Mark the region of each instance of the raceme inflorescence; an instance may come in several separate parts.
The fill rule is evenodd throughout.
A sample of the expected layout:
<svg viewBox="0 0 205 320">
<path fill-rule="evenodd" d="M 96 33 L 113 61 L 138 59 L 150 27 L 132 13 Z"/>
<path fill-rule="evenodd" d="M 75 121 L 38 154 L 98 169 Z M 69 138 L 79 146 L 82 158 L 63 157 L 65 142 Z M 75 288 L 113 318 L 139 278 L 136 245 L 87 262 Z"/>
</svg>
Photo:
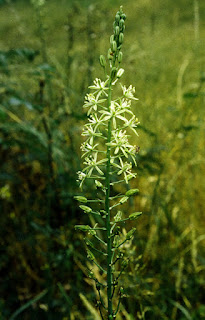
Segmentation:
<svg viewBox="0 0 205 320">
<path fill-rule="evenodd" d="M 78 172 L 78 179 L 81 189 L 86 181 L 91 181 L 98 190 L 97 198 L 88 200 L 85 196 L 79 195 L 74 198 L 80 203 L 80 207 L 84 213 L 92 216 L 92 226 L 88 225 L 75 225 L 76 230 L 86 233 L 85 240 L 88 259 L 99 268 L 100 273 L 105 276 L 101 282 L 96 277 L 92 269 L 88 270 L 89 276 L 95 281 L 97 290 L 99 294 L 98 308 L 102 319 L 115 319 L 120 307 L 121 300 L 124 295 L 124 290 L 122 286 L 118 287 L 119 279 L 127 266 L 129 260 L 124 255 L 122 248 L 125 243 L 131 240 L 136 229 L 135 227 L 131 228 L 127 233 L 122 234 L 122 229 L 127 221 L 136 220 L 141 214 L 141 212 L 135 212 L 128 215 L 124 216 L 121 210 L 122 205 L 128 201 L 130 197 L 135 195 L 140 191 L 137 189 L 131 189 L 124 193 L 119 192 L 123 189 L 123 183 L 128 184 L 130 180 L 137 176 L 132 170 L 133 165 L 136 165 L 136 152 L 138 152 L 138 148 L 129 143 L 130 134 L 132 133 L 137 136 L 136 128 L 139 122 L 131 109 L 131 102 L 138 99 L 134 97 L 135 89 L 132 85 L 127 87 L 119 83 L 124 71 L 121 67 L 122 57 L 122 45 L 124 36 L 126 15 L 124 14 L 121 6 L 115 17 L 114 26 L 114 31 L 110 38 L 110 47 L 108 53 L 107 60 L 102 54 L 100 57 L 100 64 L 104 70 L 105 74 L 105 80 L 95 79 L 93 85 L 90 86 L 91 92 L 86 95 L 83 108 L 87 111 L 88 119 L 88 123 L 84 125 L 82 134 L 84 141 L 81 146 L 84 167 L 82 171 Z M 119 97 L 115 97 L 115 88 L 120 87 L 121 93 Z M 118 302 L 114 305 L 113 301 L 117 293 L 118 298 Z M 102 291 L 106 292 L 106 302 L 102 297 Z"/>
</svg>

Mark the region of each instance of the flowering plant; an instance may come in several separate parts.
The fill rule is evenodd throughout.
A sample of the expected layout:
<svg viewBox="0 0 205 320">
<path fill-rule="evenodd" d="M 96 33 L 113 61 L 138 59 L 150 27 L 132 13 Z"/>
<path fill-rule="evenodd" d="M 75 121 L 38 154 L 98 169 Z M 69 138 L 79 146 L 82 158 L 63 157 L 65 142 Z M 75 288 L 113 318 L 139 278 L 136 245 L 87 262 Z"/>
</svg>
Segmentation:
<svg viewBox="0 0 205 320">
<path fill-rule="evenodd" d="M 132 189 L 123 194 L 110 195 L 115 192 L 113 185 L 127 183 L 132 179 L 136 177 L 136 173 L 132 172 L 132 166 L 136 164 L 136 146 L 130 145 L 128 131 L 132 132 L 137 136 L 136 128 L 139 122 L 131 110 L 131 102 L 138 99 L 134 97 L 135 88 L 130 85 L 128 88 L 121 85 L 122 93 L 120 97 L 114 98 L 114 89 L 125 71 L 120 67 L 122 60 L 122 46 L 124 35 L 126 17 L 121 6 L 115 17 L 114 26 L 114 33 L 110 38 L 110 47 L 108 51 L 109 73 L 106 72 L 106 59 L 102 54 L 100 57 L 100 63 L 105 72 L 105 80 L 95 79 L 93 85 L 90 86 L 91 92 L 85 96 L 84 108 L 87 110 L 88 122 L 84 127 L 82 134 L 85 139 L 81 146 L 83 162 L 85 166 L 82 171 L 78 172 L 78 179 L 81 189 L 86 180 L 92 180 L 99 191 L 98 199 L 88 199 L 83 196 L 76 196 L 75 199 L 81 203 L 80 207 L 85 213 L 95 216 L 96 224 L 92 227 L 88 225 L 78 225 L 74 227 L 78 230 L 89 234 L 85 241 L 87 249 L 88 259 L 94 263 L 106 277 L 105 283 L 101 283 L 96 279 L 91 269 L 88 275 L 95 280 L 99 296 L 98 307 L 103 320 L 105 312 L 108 319 L 114 319 L 118 313 L 121 299 L 123 296 L 123 287 L 119 289 L 119 299 L 115 311 L 113 305 L 113 298 L 117 288 L 118 280 L 127 265 L 127 259 L 123 259 L 123 254 L 121 249 L 124 243 L 132 239 L 134 233 L 137 228 L 132 228 L 124 237 L 122 241 L 119 237 L 122 223 L 128 220 L 136 220 L 141 214 L 141 212 L 135 212 L 124 218 L 122 212 L 117 210 L 117 207 L 122 205 L 132 196 L 138 193 L 139 189 Z M 100 291 L 106 288 L 108 302 L 104 303 Z M 101 266 L 98 262 L 100 256 L 105 258 Z M 116 265 L 121 260 L 121 270 L 117 270 Z"/>
</svg>

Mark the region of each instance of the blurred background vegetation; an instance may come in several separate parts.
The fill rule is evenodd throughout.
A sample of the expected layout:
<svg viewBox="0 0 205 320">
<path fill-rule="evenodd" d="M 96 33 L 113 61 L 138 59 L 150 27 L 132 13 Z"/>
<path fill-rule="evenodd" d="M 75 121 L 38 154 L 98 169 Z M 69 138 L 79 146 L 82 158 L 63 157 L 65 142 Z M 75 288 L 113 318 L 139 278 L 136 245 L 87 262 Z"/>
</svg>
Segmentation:
<svg viewBox="0 0 205 320">
<path fill-rule="evenodd" d="M 132 244 L 126 250 L 131 262 L 123 280 L 127 296 L 123 301 L 119 319 L 178 320 L 196 320 L 205 318 L 205 246 L 205 185 L 204 181 L 205 163 L 205 41 L 205 0 L 125 0 L 84 1 L 50 0 L 41 8 L 33 6 L 29 1 L 0 0 L 0 163 L 0 248 L 1 252 L 0 267 L 0 319 L 44 319 L 59 320 L 98 319 L 95 310 L 95 290 L 86 273 L 86 254 L 82 244 L 82 235 L 74 231 L 74 224 L 89 223 L 78 208 L 73 196 L 80 193 L 76 180 L 76 173 L 81 167 L 80 151 L 81 131 L 86 115 L 82 107 L 87 87 L 95 77 L 104 77 L 98 62 L 99 55 L 107 53 L 114 15 L 122 3 L 127 14 L 123 64 L 126 72 L 122 80 L 123 84 L 136 86 L 136 95 L 140 100 L 132 106 L 140 122 L 138 139 L 133 138 L 133 144 L 139 145 L 137 178 L 131 186 L 139 188 L 141 192 L 127 210 L 143 211 L 144 215 L 136 223 L 137 232 Z M 97 192 L 89 185 L 85 191 L 88 196 Z"/>
</svg>

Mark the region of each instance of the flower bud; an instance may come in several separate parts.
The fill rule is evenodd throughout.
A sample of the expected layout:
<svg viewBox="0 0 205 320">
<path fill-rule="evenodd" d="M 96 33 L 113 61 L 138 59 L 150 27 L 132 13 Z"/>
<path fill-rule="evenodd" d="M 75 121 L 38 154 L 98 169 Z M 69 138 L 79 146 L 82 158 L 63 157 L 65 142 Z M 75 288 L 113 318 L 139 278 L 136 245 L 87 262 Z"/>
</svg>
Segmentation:
<svg viewBox="0 0 205 320">
<path fill-rule="evenodd" d="M 126 15 L 123 13 L 121 16 L 121 17 L 125 22 L 126 18 Z"/>
<path fill-rule="evenodd" d="M 133 175 L 132 174 L 128 174 L 127 177 L 127 181 L 130 181 L 133 177 Z"/>
<path fill-rule="evenodd" d="M 103 185 L 100 181 L 96 180 L 95 179 L 95 184 L 97 188 L 103 188 Z"/>
<path fill-rule="evenodd" d="M 92 228 L 88 225 L 76 225 L 75 228 L 77 230 L 84 231 L 85 232 L 90 230 Z"/>
<path fill-rule="evenodd" d="M 88 239 L 85 238 L 84 240 L 85 240 L 86 245 L 91 247 L 94 248 L 94 244 Z"/>
<path fill-rule="evenodd" d="M 92 279 L 94 279 L 94 273 L 91 271 L 89 271 L 88 276 Z"/>
<path fill-rule="evenodd" d="M 120 15 L 117 13 L 115 17 L 115 21 L 118 23 L 120 20 Z"/>
<path fill-rule="evenodd" d="M 120 289 L 120 294 L 124 294 L 124 288 L 122 286 Z"/>
<path fill-rule="evenodd" d="M 121 51 L 118 53 L 118 57 L 117 58 L 119 63 L 121 63 L 123 55 Z"/>
<path fill-rule="evenodd" d="M 104 55 L 100 55 L 100 63 L 102 67 L 105 67 L 106 65 L 106 61 Z"/>
<path fill-rule="evenodd" d="M 120 211 L 118 211 L 114 218 L 115 222 L 117 222 L 121 220 L 122 218 L 122 212 Z"/>
<path fill-rule="evenodd" d="M 133 228 L 127 233 L 126 238 L 128 240 L 130 240 L 135 232 L 136 230 L 136 228 Z"/>
<path fill-rule="evenodd" d="M 122 74 L 123 76 L 124 70 L 125 69 L 121 68 L 118 70 L 116 77 L 117 75 L 117 78 L 121 78 Z"/>
<path fill-rule="evenodd" d="M 114 40 L 114 35 L 111 35 L 110 38 L 110 43 L 111 45 Z"/>
<path fill-rule="evenodd" d="M 129 190 L 124 194 L 128 197 L 138 194 L 136 193 L 139 193 L 139 189 L 131 189 Z"/>
<path fill-rule="evenodd" d="M 121 198 L 120 203 L 121 204 L 125 203 L 129 198 L 128 196 L 125 196 Z"/>
<path fill-rule="evenodd" d="M 88 234 L 94 236 L 96 235 L 96 231 L 90 227 Z"/>
<path fill-rule="evenodd" d="M 74 199 L 78 201 L 83 203 L 87 203 L 87 198 L 86 198 L 82 196 L 75 196 Z"/>
<path fill-rule="evenodd" d="M 119 23 L 120 30 L 121 29 L 123 29 L 124 24 L 124 20 L 122 18 Z"/>
<path fill-rule="evenodd" d="M 113 67 L 111 71 L 111 79 L 113 80 L 115 77 L 117 72 L 117 68 L 115 67 Z"/>
<path fill-rule="evenodd" d="M 119 35 L 120 31 L 120 30 L 119 26 L 116 26 L 114 30 L 115 35 Z"/>
<path fill-rule="evenodd" d="M 93 254 L 90 250 L 87 249 L 87 258 L 91 260 L 92 261 L 96 260 L 95 259 L 94 255 Z"/>
<path fill-rule="evenodd" d="M 123 42 L 124 36 L 122 32 L 119 34 L 119 43 L 122 44 Z"/>
<path fill-rule="evenodd" d="M 83 205 L 78 206 L 85 212 L 87 213 L 91 213 L 92 211 L 92 209 L 90 207 Z"/>
<path fill-rule="evenodd" d="M 113 59 L 113 53 L 111 49 L 112 48 L 109 48 L 108 53 L 108 59 L 111 60 Z"/>
<path fill-rule="evenodd" d="M 111 48 L 113 52 L 116 52 L 117 50 L 117 45 L 116 41 L 113 41 L 111 44 Z"/>
<path fill-rule="evenodd" d="M 136 220 L 141 214 L 142 216 L 142 212 L 137 212 L 130 214 L 129 217 L 130 220 Z"/>
</svg>

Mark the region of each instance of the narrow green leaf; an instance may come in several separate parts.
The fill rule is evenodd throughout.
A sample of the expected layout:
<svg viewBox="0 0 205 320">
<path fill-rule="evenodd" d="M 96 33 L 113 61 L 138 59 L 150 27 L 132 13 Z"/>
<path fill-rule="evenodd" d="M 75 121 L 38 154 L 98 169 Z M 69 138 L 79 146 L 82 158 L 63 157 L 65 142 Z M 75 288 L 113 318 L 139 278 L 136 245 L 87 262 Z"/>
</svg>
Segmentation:
<svg viewBox="0 0 205 320">
<path fill-rule="evenodd" d="M 193 320 L 192 316 L 190 314 L 186 308 L 184 307 L 179 303 L 170 299 L 170 302 L 182 312 L 186 318 L 186 319 L 191 320 Z"/>
<path fill-rule="evenodd" d="M 45 290 L 43 291 L 32 299 L 30 300 L 25 304 L 14 312 L 9 319 L 9 320 L 13 320 L 21 313 L 26 309 L 30 307 L 31 305 L 39 300 L 44 296 L 47 294 L 48 290 Z"/>
<path fill-rule="evenodd" d="M 66 292 L 64 288 L 60 282 L 57 283 L 57 284 L 62 295 L 65 299 L 68 305 L 68 308 L 70 308 L 72 304 L 72 302 L 70 298 Z"/>
</svg>

